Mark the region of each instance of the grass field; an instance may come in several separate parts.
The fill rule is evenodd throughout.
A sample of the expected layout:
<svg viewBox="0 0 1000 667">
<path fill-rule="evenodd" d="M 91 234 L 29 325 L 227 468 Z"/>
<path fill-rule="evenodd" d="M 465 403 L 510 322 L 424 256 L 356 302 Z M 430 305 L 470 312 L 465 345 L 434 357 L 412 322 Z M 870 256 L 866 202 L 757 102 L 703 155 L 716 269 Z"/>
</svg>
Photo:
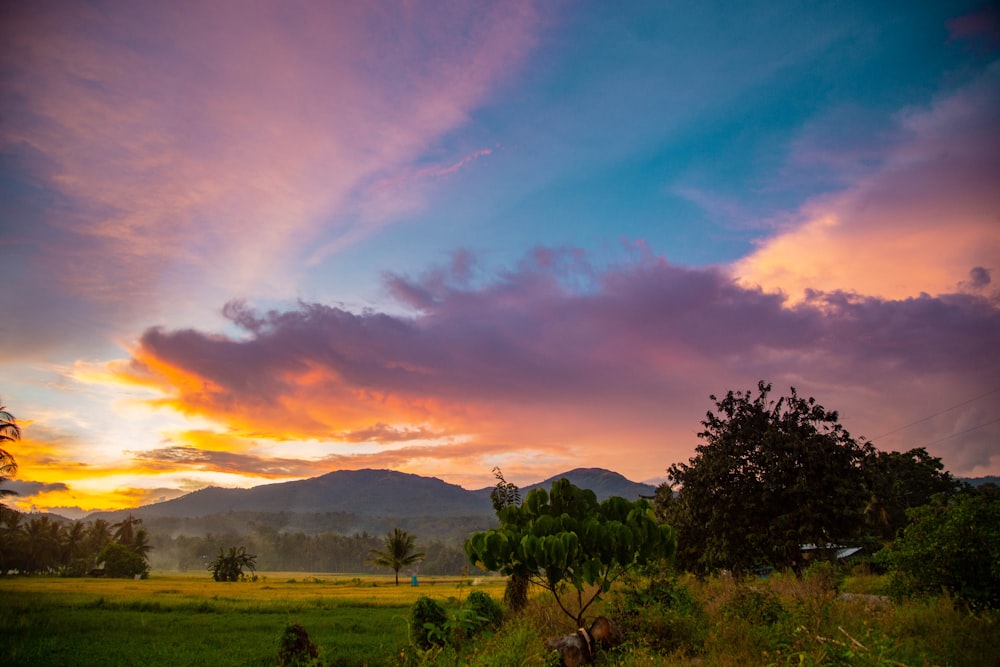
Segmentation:
<svg viewBox="0 0 1000 667">
<path fill-rule="evenodd" d="M 391 577 L 363 577 L 267 573 L 257 582 L 220 583 L 212 581 L 207 574 L 187 575 L 154 573 L 146 580 L 73 579 L 36 577 L 0 579 L 0 664 L 55 667 L 62 665 L 219 665 L 274 665 L 281 633 L 289 623 L 300 623 L 308 630 L 311 640 L 321 648 L 324 665 L 384 665 L 408 643 L 408 611 L 418 596 L 425 595 L 443 602 L 466 595 L 474 587 L 500 598 L 504 582 L 497 578 L 470 580 L 422 578 L 416 588 L 407 580 L 396 587 Z"/>
<path fill-rule="evenodd" d="M 506 619 L 500 630 L 462 638 L 445 646 L 420 651 L 411 645 L 408 624 L 412 603 L 423 594 L 439 601 L 454 615 L 471 590 L 482 590 L 501 600 L 505 581 L 497 576 L 471 580 L 421 578 L 419 587 L 393 585 L 392 578 L 269 573 L 258 582 L 217 583 L 204 574 L 188 575 L 156 573 L 144 581 L 41 577 L 0 578 L 0 665 L 57 667 L 63 665 L 140 666 L 228 665 L 275 666 L 281 634 L 290 623 L 301 623 L 319 649 L 322 667 L 396 666 L 403 667 L 558 665 L 558 656 L 544 648 L 543 639 L 573 631 L 546 592 L 536 590 L 526 611 Z M 621 621 L 627 638 L 622 646 L 596 656 L 595 667 L 717 666 L 721 667 L 831 665 L 871 667 L 1000 666 L 1000 617 L 997 612 L 969 613 L 946 597 L 893 602 L 883 598 L 884 577 L 864 574 L 849 577 L 835 586 L 833 577 L 774 575 L 765 580 L 716 577 L 701 582 L 685 576 L 652 588 L 619 586 L 593 609 Z"/>
</svg>

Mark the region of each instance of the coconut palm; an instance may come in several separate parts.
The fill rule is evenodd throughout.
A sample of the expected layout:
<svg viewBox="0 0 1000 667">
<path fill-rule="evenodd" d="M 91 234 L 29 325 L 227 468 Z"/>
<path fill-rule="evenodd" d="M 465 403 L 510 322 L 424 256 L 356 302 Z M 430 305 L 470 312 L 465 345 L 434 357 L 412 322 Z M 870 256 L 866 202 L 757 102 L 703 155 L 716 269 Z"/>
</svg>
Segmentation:
<svg viewBox="0 0 1000 667">
<path fill-rule="evenodd" d="M 0 405 L 0 483 L 9 479 L 9 477 L 16 473 L 18 466 L 12 454 L 2 447 L 3 444 L 19 440 L 21 436 L 21 431 L 14 416 L 8 412 L 5 406 Z M 7 491 L 0 491 L 0 495 L 9 495 L 13 492 Z"/>
<path fill-rule="evenodd" d="M 127 547 L 132 547 L 135 540 L 136 531 L 139 530 L 142 523 L 142 519 L 134 517 L 130 513 L 126 518 L 119 522 L 110 526 L 115 529 L 114 538 L 116 542 Z"/>
<path fill-rule="evenodd" d="M 395 528 L 384 537 L 385 549 L 381 551 L 374 549 L 369 550 L 372 557 L 367 561 L 378 566 L 392 568 L 395 573 L 395 584 L 399 585 L 398 573 L 400 569 L 419 561 L 425 557 L 425 553 L 413 553 L 415 538 L 399 528 Z"/>
</svg>

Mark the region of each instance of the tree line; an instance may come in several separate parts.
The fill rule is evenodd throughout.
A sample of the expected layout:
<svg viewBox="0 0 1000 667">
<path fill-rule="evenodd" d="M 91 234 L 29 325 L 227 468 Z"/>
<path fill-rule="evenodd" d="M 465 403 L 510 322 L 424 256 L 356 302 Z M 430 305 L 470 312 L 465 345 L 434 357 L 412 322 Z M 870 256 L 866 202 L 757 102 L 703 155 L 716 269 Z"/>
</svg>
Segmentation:
<svg viewBox="0 0 1000 667">
<path fill-rule="evenodd" d="M 256 557 L 256 569 L 264 571 L 313 572 L 334 572 L 358 574 L 370 574 L 384 572 L 383 568 L 367 561 L 371 552 L 384 547 L 384 538 L 364 532 L 345 535 L 329 532 L 310 534 L 303 532 L 284 532 L 268 527 L 258 526 L 252 531 L 241 533 L 218 533 L 201 536 L 153 534 L 152 543 L 156 547 L 150 559 L 153 568 L 186 571 L 206 569 L 220 549 L 227 550 L 235 546 L 241 546 Z M 415 567 L 421 574 L 460 574 L 467 563 L 460 545 L 431 540 L 419 544 L 424 557 Z"/>
<path fill-rule="evenodd" d="M 99 519 L 92 522 L 77 521 L 66 523 L 55 521 L 44 515 L 32 517 L 0 505 L 0 575 L 15 572 L 23 574 L 58 574 L 66 576 L 81 576 L 92 574 L 121 577 L 142 576 L 149 572 L 148 558 L 152 545 L 140 519 L 130 516 L 115 524 Z"/>
</svg>

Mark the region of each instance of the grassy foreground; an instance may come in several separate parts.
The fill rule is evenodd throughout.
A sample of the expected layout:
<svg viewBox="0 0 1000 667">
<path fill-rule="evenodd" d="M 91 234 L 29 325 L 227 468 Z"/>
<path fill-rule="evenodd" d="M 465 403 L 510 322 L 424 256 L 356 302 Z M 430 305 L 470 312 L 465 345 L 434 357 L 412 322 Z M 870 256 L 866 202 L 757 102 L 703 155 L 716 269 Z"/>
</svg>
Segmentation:
<svg viewBox="0 0 1000 667">
<path fill-rule="evenodd" d="M 215 583 L 204 575 L 154 575 L 148 581 L 33 578 L 0 579 L 0 665 L 275 665 L 281 631 L 290 623 L 301 623 L 321 650 L 318 664 L 327 667 L 395 665 L 507 667 L 517 665 L 557 666 L 559 657 L 544 648 L 542 639 L 569 631 L 568 621 L 545 594 L 535 594 L 524 613 L 506 619 L 500 630 L 456 639 L 449 645 L 422 650 L 411 645 L 408 624 L 411 605 L 423 594 L 439 601 L 453 614 L 472 589 L 482 590 L 500 600 L 504 581 L 490 577 L 472 581 L 421 579 L 420 586 L 393 585 L 391 579 L 269 574 L 261 582 Z M 618 619 L 628 634 L 626 644 L 597 656 L 595 664 L 631 667 L 670 665 L 728 666 L 854 665 L 878 667 L 1000 666 L 1000 613 L 969 613 L 945 598 L 892 603 L 881 596 L 882 579 L 866 575 L 839 579 L 820 574 L 800 580 L 779 574 L 764 580 L 694 579 L 640 580 L 618 588 L 593 611 Z"/>
<path fill-rule="evenodd" d="M 155 573 L 147 580 L 70 579 L 51 577 L 0 578 L 0 664 L 28 666 L 112 665 L 153 667 L 157 665 L 274 666 L 282 631 L 290 623 L 301 623 L 309 632 L 311 640 L 321 647 L 324 665 L 383 665 L 391 663 L 409 641 L 408 610 L 419 595 L 427 595 L 444 603 L 469 591 L 468 580 L 421 578 L 419 587 L 412 587 L 408 580 L 396 588 L 390 577 L 342 577 L 268 573 L 257 582 L 220 583 L 212 581 L 207 574 L 169 575 Z M 484 577 L 474 587 L 502 597 L 503 580 Z"/>
</svg>

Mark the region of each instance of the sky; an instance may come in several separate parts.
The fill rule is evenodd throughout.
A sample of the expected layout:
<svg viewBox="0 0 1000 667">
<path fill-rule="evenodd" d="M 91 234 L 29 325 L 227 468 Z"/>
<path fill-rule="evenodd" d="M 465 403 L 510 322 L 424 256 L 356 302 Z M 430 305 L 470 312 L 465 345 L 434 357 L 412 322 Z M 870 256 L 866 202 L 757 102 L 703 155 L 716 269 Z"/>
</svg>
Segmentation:
<svg viewBox="0 0 1000 667">
<path fill-rule="evenodd" d="M 206 486 L 247 487 L 350 469 L 385 468 L 434 477 L 472 489 L 493 485 L 493 466 L 521 487 L 580 466 L 612 469 L 635 481 L 664 480 L 668 466 L 691 458 L 712 396 L 771 382 L 775 398 L 794 388 L 838 413 L 844 428 L 887 452 L 924 447 L 957 476 L 1000 475 L 1000 11 L 983 2 L 440 2 L 93 2 L 0 4 L 0 399 L 22 426 L 23 438 L 9 447 L 20 465 L 8 504 L 72 516 L 170 499 Z"/>
</svg>

